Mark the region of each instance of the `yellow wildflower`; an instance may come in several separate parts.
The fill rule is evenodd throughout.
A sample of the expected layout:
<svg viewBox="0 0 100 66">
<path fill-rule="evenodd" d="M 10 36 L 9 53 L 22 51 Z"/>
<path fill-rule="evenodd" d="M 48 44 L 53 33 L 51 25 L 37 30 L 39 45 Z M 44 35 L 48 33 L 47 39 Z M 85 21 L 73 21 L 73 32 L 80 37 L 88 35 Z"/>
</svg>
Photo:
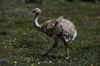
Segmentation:
<svg viewBox="0 0 100 66">
<path fill-rule="evenodd" d="M 6 42 L 7 42 L 7 40 L 3 40 Z"/>
<path fill-rule="evenodd" d="M 82 37 L 83 39 L 85 38 L 83 37 Z"/>
<path fill-rule="evenodd" d="M 4 46 L 5 49 L 7 46 Z"/>
<path fill-rule="evenodd" d="M 62 54 L 61 55 L 62 57 Z"/>
<path fill-rule="evenodd" d="M 100 63 L 99 64 L 100 66 Z"/>
<path fill-rule="evenodd" d="M 97 19 L 99 19 L 99 16 L 97 16 Z"/>
<path fill-rule="evenodd" d="M 22 28 L 19 29 L 22 30 Z"/>
<path fill-rule="evenodd" d="M 72 62 L 71 60 L 70 62 Z"/>
<path fill-rule="evenodd" d="M 17 63 L 17 61 L 14 62 Z"/>
<path fill-rule="evenodd" d="M 21 38 L 21 37 L 22 36 L 18 37 Z"/>
<path fill-rule="evenodd" d="M 7 43 L 7 40 L 6 41 Z"/>
<path fill-rule="evenodd" d="M 29 30 L 29 28 L 26 29 Z"/>
<path fill-rule="evenodd" d="M 61 62 L 59 61 L 58 61 L 59 63 Z"/>
<path fill-rule="evenodd" d="M 33 65 L 35 64 L 30 64 Z"/>
<path fill-rule="evenodd" d="M 26 32 L 23 34 L 26 35 Z"/>
<path fill-rule="evenodd" d="M 90 65 L 93 66 L 93 64 Z"/>
<path fill-rule="evenodd" d="M 93 27 L 92 24 L 91 27 Z"/>
<path fill-rule="evenodd" d="M 11 40 L 10 41 L 11 43 Z"/>
<path fill-rule="evenodd" d="M 34 30 L 33 28 L 32 31 Z"/>
</svg>

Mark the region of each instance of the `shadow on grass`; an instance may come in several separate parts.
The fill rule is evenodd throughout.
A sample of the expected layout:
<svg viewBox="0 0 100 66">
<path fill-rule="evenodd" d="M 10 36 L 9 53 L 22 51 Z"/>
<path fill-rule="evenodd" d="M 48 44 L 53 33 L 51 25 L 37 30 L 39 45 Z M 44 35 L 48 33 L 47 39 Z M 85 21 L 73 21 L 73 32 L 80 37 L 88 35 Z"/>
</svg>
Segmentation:
<svg viewBox="0 0 100 66">
<path fill-rule="evenodd" d="M 37 55 L 35 54 L 31 54 L 29 55 L 40 57 L 50 58 L 54 59 L 58 58 L 59 59 L 64 57 L 60 55 L 55 56 L 57 55 L 46 55 L 46 56 L 38 54 Z"/>
<path fill-rule="evenodd" d="M 44 56 L 48 58 L 53 58 L 54 59 L 59 58 L 57 59 L 64 58 L 60 55 L 57 56 L 53 55 L 46 55 L 48 56 Z"/>
<path fill-rule="evenodd" d="M 41 48 L 42 46 L 41 42 L 42 44 L 42 42 L 37 39 L 38 40 L 34 40 L 26 37 L 24 37 L 20 39 L 17 39 L 16 43 L 15 43 L 12 45 L 16 48 L 27 48 L 34 47 Z"/>
</svg>

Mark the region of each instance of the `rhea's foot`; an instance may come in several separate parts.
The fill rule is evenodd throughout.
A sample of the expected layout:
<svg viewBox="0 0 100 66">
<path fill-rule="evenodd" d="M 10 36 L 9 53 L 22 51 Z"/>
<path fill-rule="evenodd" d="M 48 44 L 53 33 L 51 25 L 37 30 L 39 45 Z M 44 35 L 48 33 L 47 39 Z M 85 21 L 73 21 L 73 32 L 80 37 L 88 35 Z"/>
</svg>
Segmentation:
<svg viewBox="0 0 100 66">
<path fill-rule="evenodd" d="M 69 59 L 71 57 L 66 57 L 66 59 Z"/>
</svg>

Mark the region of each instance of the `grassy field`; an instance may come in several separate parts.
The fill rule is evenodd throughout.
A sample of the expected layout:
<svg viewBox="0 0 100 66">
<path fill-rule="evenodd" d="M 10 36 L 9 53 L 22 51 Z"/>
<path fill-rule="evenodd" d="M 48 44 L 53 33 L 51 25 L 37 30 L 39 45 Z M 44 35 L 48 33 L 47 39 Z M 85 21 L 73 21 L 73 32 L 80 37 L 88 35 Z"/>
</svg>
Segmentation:
<svg viewBox="0 0 100 66">
<path fill-rule="evenodd" d="M 64 0 L 58 0 L 60 1 L 54 0 L 56 1 L 45 0 L 43 4 L 42 5 L 33 3 L 29 4 L 23 3 L 25 2 L 16 3 L 16 0 L 15 1 L 11 0 L 6 0 L 0 3 L 0 66 L 100 66 L 100 5 L 99 5 L 100 3 L 74 2 L 64 2 Z M 41 15 L 39 17 L 39 23 L 41 24 L 47 20 L 52 19 L 58 18 L 58 16 L 65 16 L 63 17 L 73 22 L 76 26 L 77 32 L 78 34 L 76 38 L 73 42 L 71 42 L 69 41 L 68 47 L 69 45 L 69 51 L 71 56 L 70 59 L 66 60 L 65 52 L 65 48 L 63 44 L 63 42 L 59 41 L 59 43 L 58 47 L 53 50 L 48 56 L 44 57 L 41 55 L 43 54 L 53 45 L 53 41 L 51 37 L 49 37 L 42 33 L 37 30 L 36 29 L 33 24 L 33 19 L 34 15 L 31 15 L 32 10 L 37 7 L 40 8 L 42 11 Z"/>
</svg>

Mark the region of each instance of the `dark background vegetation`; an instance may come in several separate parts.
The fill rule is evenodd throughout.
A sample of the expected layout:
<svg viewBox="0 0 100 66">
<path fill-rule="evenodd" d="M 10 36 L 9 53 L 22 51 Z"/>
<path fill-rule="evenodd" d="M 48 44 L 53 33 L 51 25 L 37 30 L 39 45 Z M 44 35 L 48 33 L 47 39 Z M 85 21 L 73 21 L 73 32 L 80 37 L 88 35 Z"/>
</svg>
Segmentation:
<svg viewBox="0 0 100 66">
<path fill-rule="evenodd" d="M 0 66 L 100 66 L 100 0 L 53 0 L 55 1 L 49 0 L 0 0 Z M 70 59 L 66 60 L 65 49 L 63 42 L 59 41 L 59 43 L 58 47 L 53 50 L 47 57 L 43 57 L 42 54 L 43 54 L 52 46 L 53 42 L 52 38 L 45 35 L 37 30 L 36 29 L 33 24 L 33 19 L 34 15 L 31 15 L 32 10 L 37 7 L 41 9 L 42 11 L 42 12 L 39 17 L 39 23 L 41 24 L 45 22 L 47 20 L 58 18 L 59 16 L 63 16 L 64 18 L 69 20 L 73 22 L 76 26 L 77 32 L 78 34 L 75 40 L 72 42 L 69 41 L 69 45 L 68 43 L 70 55 Z"/>
</svg>

